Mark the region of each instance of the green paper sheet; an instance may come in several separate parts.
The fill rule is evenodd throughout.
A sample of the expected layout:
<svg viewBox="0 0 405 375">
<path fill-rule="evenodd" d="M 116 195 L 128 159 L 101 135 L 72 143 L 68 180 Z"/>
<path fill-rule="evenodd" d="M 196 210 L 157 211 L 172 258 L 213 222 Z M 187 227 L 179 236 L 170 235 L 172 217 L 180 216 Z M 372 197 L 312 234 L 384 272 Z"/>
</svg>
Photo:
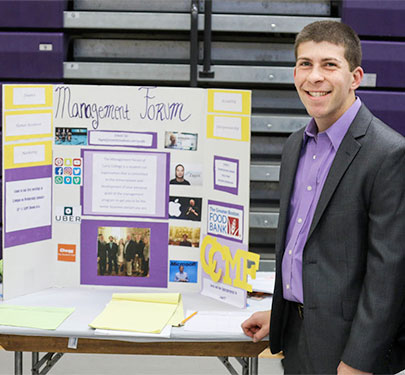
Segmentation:
<svg viewBox="0 0 405 375">
<path fill-rule="evenodd" d="M 127 294 L 114 294 L 112 299 L 100 315 L 96 317 L 90 325 L 92 328 L 128 331 L 150 333 L 160 333 L 166 325 L 178 325 L 184 318 L 183 305 L 180 293 L 129 293 Z"/>
<path fill-rule="evenodd" d="M 3 304 L 0 307 L 0 325 L 34 328 L 51 330 L 55 330 L 64 320 L 74 312 L 74 308 L 39 307 L 22 306 Z"/>
</svg>

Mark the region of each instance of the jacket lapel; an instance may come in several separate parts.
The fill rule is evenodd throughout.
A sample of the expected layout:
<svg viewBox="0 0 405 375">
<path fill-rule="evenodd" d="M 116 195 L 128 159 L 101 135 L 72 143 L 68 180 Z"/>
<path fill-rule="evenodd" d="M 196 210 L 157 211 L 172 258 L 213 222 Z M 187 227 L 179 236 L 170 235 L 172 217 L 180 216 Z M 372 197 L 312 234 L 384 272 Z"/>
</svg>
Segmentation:
<svg viewBox="0 0 405 375">
<path fill-rule="evenodd" d="M 316 208 L 307 239 L 308 240 L 314 231 L 336 188 L 343 176 L 345 172 L 350 165 L 360 149 L 361 145 L 356 139 L 365 135 L 366 132 L 372 118 L 372 115 L 363 104 L 344 138 L 337 152 L 329 172 L 323 188 Z"/>
</svg>

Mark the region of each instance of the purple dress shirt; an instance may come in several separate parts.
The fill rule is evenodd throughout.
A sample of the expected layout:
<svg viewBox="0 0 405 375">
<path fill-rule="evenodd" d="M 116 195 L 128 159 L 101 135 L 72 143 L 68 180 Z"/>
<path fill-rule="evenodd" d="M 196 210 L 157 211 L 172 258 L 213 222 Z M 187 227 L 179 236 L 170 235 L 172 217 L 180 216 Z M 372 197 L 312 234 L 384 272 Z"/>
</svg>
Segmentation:
<svg viewBox="0 0 405 375">
<path fill-rule="evenodd" d="M 283 295 L 284 299 L 304 304 L 302 276 L 302 261 L 304 249 L 316 207 L 329 171 L 338 149 L 344 137 L 361 106 L 361 102 L 358 97 L 351 107 L 331 126 L 324 132 L 319 133 L 313 118 L 305 129 L 302 148 L 295 178 L 294 187 L 290 200 L 289 211 L 289 221 L 285 243 L 286 244 L 282 262 Z"/>
</svg>

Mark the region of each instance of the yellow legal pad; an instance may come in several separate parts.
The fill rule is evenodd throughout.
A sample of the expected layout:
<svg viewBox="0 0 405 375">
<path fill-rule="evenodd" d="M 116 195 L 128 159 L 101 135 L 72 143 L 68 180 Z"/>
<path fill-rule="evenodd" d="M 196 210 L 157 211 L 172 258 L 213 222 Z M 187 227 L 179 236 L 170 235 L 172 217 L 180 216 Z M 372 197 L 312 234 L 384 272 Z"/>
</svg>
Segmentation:
<svg viewBox="0 0 405 375">
<path fill-rule="evenodd" d="M 121 293 L 119 294 L 113 294 L 112 300 L 108 304 L 101 314 L 96 317 L 93 322 L 89 324 L 92 328 L 150 333 L 160 333 L 166 325 L 179 325 L 184 318 L 183 306 L 181 294 L 177 293 Z"/>
<path fill-rule="evenodd" d="M 55 330 L 68 316 L 72 314 L 75 309 L 73 308 L 40 307 L 21 306 L 2 304 L 0 307 L 0 325 L 34 328 L 42 329 Z"/>
</svg>

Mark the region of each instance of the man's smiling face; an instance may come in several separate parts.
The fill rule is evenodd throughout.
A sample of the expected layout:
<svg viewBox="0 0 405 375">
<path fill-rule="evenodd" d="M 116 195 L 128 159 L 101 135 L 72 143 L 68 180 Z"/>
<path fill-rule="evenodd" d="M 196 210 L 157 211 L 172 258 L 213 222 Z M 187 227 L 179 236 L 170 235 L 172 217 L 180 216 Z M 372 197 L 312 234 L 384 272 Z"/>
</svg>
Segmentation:
<svg viewBox="0 0 405 375">
<path fill-rule="evenodd" d="M 297 60 L 294 72 L 294 79 L 295 85 L 301 100 L 306 108 L 308 114 L 314 118 L 320 131 L 324 131 L 340 118 L 343 114 L 355 101 L 355 96 L 354 91 L 359 85 L 363 76 L 363 71 L 361 67 L 357 67 L 351 72 L 347 61 L 344 55 L 345 50 L 343 46 L 325 42 L 316 43 L 312 41 L 300 43 L 297 52 Z"/>
</svg>

